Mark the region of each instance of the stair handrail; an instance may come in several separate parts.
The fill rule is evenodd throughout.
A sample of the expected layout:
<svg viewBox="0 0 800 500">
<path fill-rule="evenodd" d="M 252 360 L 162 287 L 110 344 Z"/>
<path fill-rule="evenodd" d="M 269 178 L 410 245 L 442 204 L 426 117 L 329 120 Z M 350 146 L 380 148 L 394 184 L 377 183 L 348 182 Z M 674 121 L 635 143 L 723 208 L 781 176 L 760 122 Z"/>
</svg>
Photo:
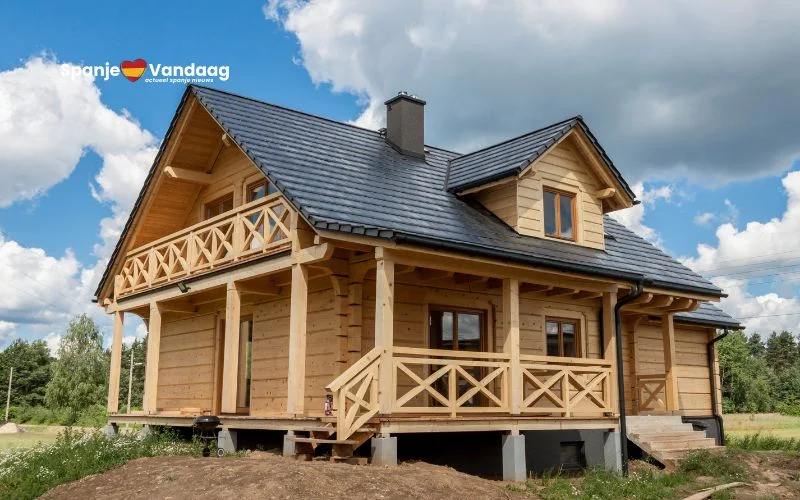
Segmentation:
<svg viewBox="0 0 800 500">
<path fill-rule="evenodd" d="M 339 390 L 345 384 L 356 376 L 378 358 L 379 358 L 383 350 L 382 348 L 374 347 L 370 351 L 337 377 L 329 384 L 326 386 L 326 390 L 333 393 Z"/>
</svg>

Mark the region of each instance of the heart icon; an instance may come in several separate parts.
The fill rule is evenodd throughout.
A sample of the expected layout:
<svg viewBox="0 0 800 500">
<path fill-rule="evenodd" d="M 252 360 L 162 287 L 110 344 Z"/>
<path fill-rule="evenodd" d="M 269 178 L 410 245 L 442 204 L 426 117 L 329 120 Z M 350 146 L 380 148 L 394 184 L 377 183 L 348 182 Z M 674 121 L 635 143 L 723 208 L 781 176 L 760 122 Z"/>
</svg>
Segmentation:
<svg viewBox="0 0 800 500">
<path fill-rule="evenodd" d="M 123 74 L 126 78 L 132 82 L 137 81 L 144 73 L 146 69 L 147 64 L 144 59 L 139 58 L 133 61 L 129 61 L 125 60 L 120 64 L 120 68 Z"/>
</svg>

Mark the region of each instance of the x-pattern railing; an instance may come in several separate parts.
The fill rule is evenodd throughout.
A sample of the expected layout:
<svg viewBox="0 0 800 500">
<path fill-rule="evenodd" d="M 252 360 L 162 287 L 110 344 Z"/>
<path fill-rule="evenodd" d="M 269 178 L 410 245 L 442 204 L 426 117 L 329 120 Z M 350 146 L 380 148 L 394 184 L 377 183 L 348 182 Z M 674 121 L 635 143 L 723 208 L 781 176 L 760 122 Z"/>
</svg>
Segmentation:
<svg viewBox="0 0 800 500">
<path fill-rule="evenodd" d="M 379 409 L 378 398 L 378 377 L 381 359 L 380 360 L 381 350 L 374 347 L 371 351 L 333 381 L 326 389 L 333 393 L 337 417 L 337 438 L 343 440 L 348 438 L 368 421 L 377 414 Z"/>
<path fill-rule="evenodd" d="M 636 387 L 637 387 L 638 407 L 639 411 L 654 411 L 666 409 L 665 397 L 666 385 L 666 374 L 653 374 L 651 375 L 640 375 L 636 377 L 637 382 Z"/>
<path fill-rule="evenodd" d="M 522 411 L 526 413 L 549 414 L 560 414 L 565 417 L 570 417 L 576 413 L 585 414 L 608 413 L 612 412 L 611 391 L 611 363 L 605 360 L 595 360 L 579 358 L 554 358 L 543 356 L 521 356 L 521 369 L 523 377 L 523 398 Z"/>
<path fill-rule="evenodd" d="M 205 272 L 243 260 L 288 249 L 291 245 L 289 225 L 291 210 L 288 204 L 280 194 L 276 194 L 255 201 L 133 250 L 128 255 L 115 279 L 115 291 L 117 297 L 144 290 L 153 286 Z"/>
</svg>

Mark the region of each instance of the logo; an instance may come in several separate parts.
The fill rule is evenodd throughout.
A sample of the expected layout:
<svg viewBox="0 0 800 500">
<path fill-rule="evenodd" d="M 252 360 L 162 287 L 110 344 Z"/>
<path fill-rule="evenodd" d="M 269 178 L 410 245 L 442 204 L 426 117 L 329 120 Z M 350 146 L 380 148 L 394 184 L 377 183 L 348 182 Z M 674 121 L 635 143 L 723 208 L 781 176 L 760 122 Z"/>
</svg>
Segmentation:
<svg viewBox="0 0 800 500">
<path fill-rule="evenodd" d="M 61 65 L 61 75 L 75 78 L 83 76 L 107 81 L 121 75 L 131 82 L 135 82 L 141 79 L 146 83 L 162 84 L 167 83 L 175 84 L 202 83 L 212 83 L 218 81 L 227 81 L 230 76 L 230 67 L 226 65 L 205 65 L 194 62 L 187 64 L 179 65 L 157 64 L 149 63 L 142 58 L 132 60 L 124 60 L 118 66 L 105 61 L 105 65 L 81 66 L 66 63 Z"/>
<path fill-rule="evenodd" d="M 120 64 L 120 68 L 123 74 L 129 81 L 134 82 L 138 80 L 145 73 L 147 66 L 147 62 L 143 59 L 140 58 L 133 61 L 124 61 Z"/>
</svg>

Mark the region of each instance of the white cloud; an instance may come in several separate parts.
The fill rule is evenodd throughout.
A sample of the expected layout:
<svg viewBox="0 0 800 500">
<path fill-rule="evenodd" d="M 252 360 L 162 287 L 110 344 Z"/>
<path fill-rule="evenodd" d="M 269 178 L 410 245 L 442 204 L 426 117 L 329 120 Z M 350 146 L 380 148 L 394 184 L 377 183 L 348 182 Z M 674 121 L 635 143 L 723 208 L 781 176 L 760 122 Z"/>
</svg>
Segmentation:
<svg viewBox="0 0 800 500">
<path fill-rule="evenodd" d="M 64 336 L 51 332 L 43 338 L 48 349 L 52 357 L 57 357 L 59 348 L 63 337 Z"/>
<path fill-rule="evenodd" d="M 0 321 L 0 345 L 6 342 L 13 336 L 15 329 L 15 324 L 7 321 Z"/>
<path fill-rule="evenodd" d="M 375 128 L 384 122 L 383 101 L 403 88 L 427 99 L 426 132 L 428 143 L 463 151 L 501 140 L 578 113 L 583 114 L 624 173 L 634 182 L 652 178 L 674 179 L 681 175 L 704 181 L 751 177 L 781 170 L 800 152 L 800 139 L 795 132 L 796 111 L 800 106 L 800 68 L 795 62 L 800 35 L 795 27 L 800 5 L 788 0 L 773 1 L 767 9 L 759 0 L 746 0 L 722 6 L 714 2 L 642 2 L 634 0 L 580 1 L 521 0 L 498 2 L 471 0 L 353 2 L 344 0 L 270 0 L 263 12 L 297 37 L 301 61 L 315 83 L 327 83 L 336 91 L 352 93 L 368 103 L 357 123 Z M 753 117 L 758 117 L 759 127 L 753 127 Z"/>
<path fill-rule="evenodd" d="M 705 212 L 695 216 L 693 220 L 695 224 L 703 226 L 707 225 L 711 222 L 716 218 L 715 214 L 709 212 Z"/>
<path fill-rule="evenodd" d="M 735 318 L 739 319 L 748 331 L 768 335 L 774 331 L 788 330 L 796 333 L 800 331 L 800 300 L 797 296 L 791 297 L 782 297 L 773 292 L 761 295 L 755 295 L 747 291 L 748 281 L 723 278 L 714 278 L 714 282 L 728 293 L 728 297 L 722 300 L 721 307 Z"/>
<path fill-rule="evenodd" d="M 102 167 L 90 188 L 95 199 L 110 206 L 112 215 L 99 222 L 99 241 L 94 250 L 97 261 L 89 265 L 81 264 L 68 249 L 62 257 L 51 256 L 41 249 L 24 247 L 0 234 L 0 296 L 0 321 L 12 324 L 14 335 L 19 334 L 19 325 L 25 325 L 25 330 L 43 335 L 48 332 L 51 343 L 57 343 L 55 331 L 63 331 L 71 315 L 84 312 L 89 313 L 107 327 L 108 320 L 98 307 L 90 302 L 96 285 L 157 151 L 157 139 L 136 122 L 125 109 L 117 113 L 102 102 L 99 90 L 91 77 L 63 75 L 62 64 L 49 55 L 30 58 L 18 68 L 0 73 L 0 167 L 4 182 L 0 184 L 0 207 L 36 197 L 71 174 L 86 151 L 94 151 L 102 160 Z"/>
<path fill-rule="evenodd" d="M 631 208 L 611 213 L 610 215 L 640 236 L 659 246 L 663 246 L 661 238 L 657 231 L 644 223 L 645 211 L 647 207 L 653 208 L 659 200 L 670 202 L 674 193 L 672 187 L 667 185 L 648 190 L 646 190 L 642 182 L 630 186 L 634 193 L 641 203 Z"/>
</svg>

